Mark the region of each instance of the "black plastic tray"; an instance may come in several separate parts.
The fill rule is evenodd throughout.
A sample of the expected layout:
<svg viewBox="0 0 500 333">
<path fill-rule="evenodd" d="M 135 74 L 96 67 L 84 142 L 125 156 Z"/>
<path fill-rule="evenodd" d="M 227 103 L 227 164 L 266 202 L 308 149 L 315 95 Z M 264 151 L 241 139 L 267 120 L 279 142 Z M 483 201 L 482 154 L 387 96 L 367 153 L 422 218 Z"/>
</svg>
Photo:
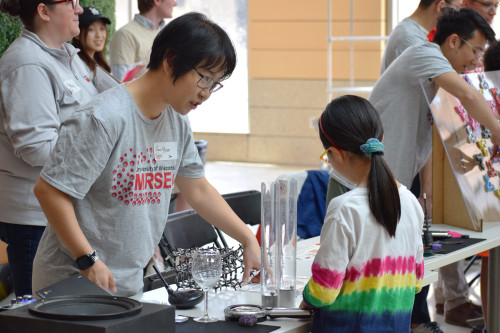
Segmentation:
<svg viewBox="0 0 500 333">
<path fill-rule="evenodd" d="M 29 305 L 29 312 L 34 315 L 53 319 L 76 320 L 93 320 L 114 319 L 132 316 L 140 312 L 142 308 L 142 303 L 132 299 L 124 297 L 107 296 L 101 295 L 97 296 L 69 296 L 53 297 L 38 301 Z"/>
</svg>

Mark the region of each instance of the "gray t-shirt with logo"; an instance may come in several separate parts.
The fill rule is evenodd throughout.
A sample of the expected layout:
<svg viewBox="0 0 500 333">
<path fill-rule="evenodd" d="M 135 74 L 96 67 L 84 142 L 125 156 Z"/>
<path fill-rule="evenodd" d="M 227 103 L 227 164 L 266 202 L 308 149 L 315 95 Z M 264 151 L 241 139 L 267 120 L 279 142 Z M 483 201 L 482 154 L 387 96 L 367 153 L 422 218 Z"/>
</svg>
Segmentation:
<svg viewBox="0 0 500 333">
<path fill-rule="evenodd" d="M 132 97 L 122 84 L 101 94 L 63 123 L 59 138 L 50 159 L 41 172 L 41 177 L 50 184 L 69 195 L 72 200 L 77 219 L 83 232 L 93 248 L 111 271 L 117 284 L 118 295 L 128 296 L 141 292 L 143 271 L 159 242 L 167 219 L 170 198 L 176 174 L 190 178 L 199 178 L 203 176 L 203 166 L 194 142 L 188 118 L 179 114 L 169 106 L 157 119 L 148 119 L 141 113 Z M 58 238 L 49 224 L 41 239 L 34 264 L 33 289 L 38 290 L 78 272 L 75 260 Z"/>
</svg>

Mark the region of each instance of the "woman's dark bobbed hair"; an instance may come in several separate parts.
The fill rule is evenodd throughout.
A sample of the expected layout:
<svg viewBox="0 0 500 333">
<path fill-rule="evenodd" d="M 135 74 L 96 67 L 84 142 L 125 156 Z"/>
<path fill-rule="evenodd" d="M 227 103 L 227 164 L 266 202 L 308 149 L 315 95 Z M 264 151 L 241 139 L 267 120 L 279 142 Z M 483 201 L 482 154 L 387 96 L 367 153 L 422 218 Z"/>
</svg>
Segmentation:
<svg viewBox="0 0 500 333">
<path fill-rule="evenodd" d="M 225 70 L 221 80 L 227 79 L 231 75 L 235 68 L 236 64 L 236 53 L 233 45 L 228 35 L 220 26 L 208 19 L 205 15 L 195 12 L 191 12 L 183 15 L 173 20 L 164 27 L 159 33 L 155 39 L 152 48 L 150 60 L 148 68 L 154 70 L 159 68 L 163 65 L 163 60 L 167 60 L 171 69 L 171 74 L 175 83 L 177 79 L 185 74 L 194 68 L 219 69 Z"/>
</svg>

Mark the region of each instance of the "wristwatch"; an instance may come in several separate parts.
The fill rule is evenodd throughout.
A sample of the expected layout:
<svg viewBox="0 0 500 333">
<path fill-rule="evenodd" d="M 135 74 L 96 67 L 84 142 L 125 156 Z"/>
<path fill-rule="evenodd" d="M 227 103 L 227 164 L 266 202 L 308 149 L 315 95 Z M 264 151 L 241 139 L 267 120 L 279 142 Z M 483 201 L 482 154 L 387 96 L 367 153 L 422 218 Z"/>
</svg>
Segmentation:
<svg viewBox="0 0 500 333">
<path fill-rule="evenodd" d="M 90 254 L 87 254 L 80 257 L 76 259 L 76 264 L 79 268 L 81 270 L 85 270 L 89 268 L 94 265 L 94 264 L 99 258 L 95 250 Z"/>
</svg>

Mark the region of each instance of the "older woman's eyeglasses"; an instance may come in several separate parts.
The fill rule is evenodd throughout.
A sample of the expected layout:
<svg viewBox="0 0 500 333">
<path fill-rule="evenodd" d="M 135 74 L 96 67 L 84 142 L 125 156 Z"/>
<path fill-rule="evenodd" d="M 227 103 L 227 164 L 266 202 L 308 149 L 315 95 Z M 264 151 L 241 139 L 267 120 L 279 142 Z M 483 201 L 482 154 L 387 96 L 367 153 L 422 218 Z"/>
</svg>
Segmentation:
<svg viewBox="0 0 500 333">
<path fill-rule="evenodd" d="M 193 68 L 198 74 L 201 77 L 197 84 L 198 87 L 204 89 L 209 88 L 210 93 L 214 93 L 224 87 L 223 86 L 220 82 L 217 82 L 213 79 L 200 73 L 196 68 Z"/>
<path fill-rule="evenodd" d="M 73 10 L 74 8 L 75 10 L 79 3 L 79 0 L 56 0 L 58 1 L 54 1 L 49 4 L 58 4 L 62 3 L 71 2 Z"/>
</svg>

